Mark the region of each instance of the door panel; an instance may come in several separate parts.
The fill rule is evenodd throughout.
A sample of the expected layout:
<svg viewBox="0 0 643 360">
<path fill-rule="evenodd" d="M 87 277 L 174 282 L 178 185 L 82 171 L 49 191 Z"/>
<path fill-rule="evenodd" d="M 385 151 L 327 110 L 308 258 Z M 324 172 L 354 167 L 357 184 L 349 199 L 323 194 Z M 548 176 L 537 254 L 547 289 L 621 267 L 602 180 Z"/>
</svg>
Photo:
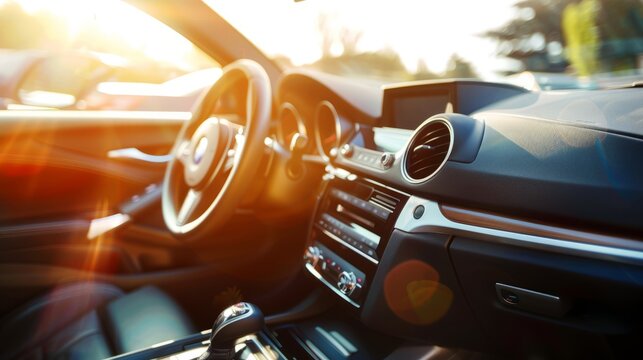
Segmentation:
<svg viewBox="0 0 643 360">
<path fill-rule="evenodd" d="M 147 248 L 132 245 L 122 240 L 120 234 L 111 234 L 100 239 L 88 240 L 87 233 L 92 219 L 117 213 L 120 205 L 135 195 L 143 193 L 148 185 L 161 183 L 165 168 L 164 163 L 150 163 L 107 156 L 110 150 L 133 148 L 152 154 L 169 154 L 181 125 L 190 117 L 188 113 L 59 111 L 0 111 L 0 266 L 29 272 L 9 272 L 0 282 L 0 292 L 12 295 L 0 303 L 0 315 L 56 284 L 75 280 L 70 274 L 83 274 L 85 279 L 102 276 L 108 279 L 131 276 L 141 272 L 137 257 L 165 258 L 174 253 L 164 249 Z"/>
<path fill-rule="evenodd" d="M 0 112 L 0 189 L 0 226 L 48 222 L 59 219 L 87 219 L 107 215 L 129 197 L 139 193 L 148 185 L 160 182 L 165 168 L 163 164 L 149 164 L 123 159 L 110 159 L 106 154 L 111 150 L 126 148 L 137 148 L 150 154 L 165 154 L 170 151 L 180 126 L 189 117 L 188 113 L 120 112 L 31 111 L 27 112 Z"/>
</svg>

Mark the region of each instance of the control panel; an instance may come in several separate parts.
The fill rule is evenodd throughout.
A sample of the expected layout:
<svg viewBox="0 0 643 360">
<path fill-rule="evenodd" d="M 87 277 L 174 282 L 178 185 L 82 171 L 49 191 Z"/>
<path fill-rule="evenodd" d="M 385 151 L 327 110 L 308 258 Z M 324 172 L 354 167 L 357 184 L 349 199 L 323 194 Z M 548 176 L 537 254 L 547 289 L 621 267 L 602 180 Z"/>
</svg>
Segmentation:
<svg viewBox="0 0 643 360">
<path fill-rule="evenodd" d="M 336 198 L 363 210 L 385 221 L 387 220 L 392 211 L 381 206 L 378 206 L 368 201 L 366 201 L 356 196 L 354 196 L 344 191 L 334 188 L 333 188 L 328 192 L 331 196 Z"/>
<path fill-rule="evenodd" d="M 341 297 L 356 307 L 360 306 L 362 297 L 367 290 L 367 280 L 373 278 L 398 214 L 408 198 L 405 194 L 397 192 L 373 182 L 362 179 L 347 180 L 336 178 L 327 183 L 318 205 L 309 235 L 309 246 L 304 256 L 305 267 L 314 276 Z"/>
<path fill-rule="evenodd" d="M 395 154 L 388 152 L 382 152 L 364 148 L 349 144 L 345 144 L 340 149 L 341 155 L 353 162 L 366 167 L 381 170 L 388 170 L 393 164 L 395 160 Z"/>
<path fill-rule="evenodd" d="M 367 236 L 361 234 L 348 225 L 328 214 L 322 214 L 317 223 L 323 230 L 326 235 L 338 241 L 351 246 L 363 254 L 367 255 L 372 259 L 376 261 L 379 259 L 376 250 L 380 238 L 377 235 Z"/>
<path fill-rule="evenodd" d="M 309 246 L 304 256 L 305 265 L 308 270 L 323 283 L 343 298 L 356 307 L 360 306 L 362 291 L 366 284 L 366 275 L 356 267 L 345 260 L 335 253 L 330 250 L 319 242 L 316 242 Z"/>
</svg>

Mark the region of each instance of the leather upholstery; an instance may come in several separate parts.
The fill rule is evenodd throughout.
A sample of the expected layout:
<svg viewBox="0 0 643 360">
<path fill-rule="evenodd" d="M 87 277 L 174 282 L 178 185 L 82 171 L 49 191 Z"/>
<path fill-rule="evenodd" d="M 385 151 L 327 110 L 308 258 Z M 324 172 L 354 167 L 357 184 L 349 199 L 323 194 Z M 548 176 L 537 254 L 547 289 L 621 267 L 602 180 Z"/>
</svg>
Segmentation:
<svg viewBox="0 0 643 360">
<path fill-rule="evenodd" d="M 88 282 L 62 286 L 16 310 L 0 321 L 0 359 L 99 359 L 147 347 L 156 343 L 186 336 L 194 332 L 193 326 L 183 312 L 166 294 L 154 287 L 145 287 L 126 295 L 119 289 L 111 285 Z"/>
<path fill-rule="evenodd" d="M 107 304 L 105 311 L 106 317 L 110 323 L 109 329 L 115 348 L 119 353 L 123 353 L 150 346 L 166 340 L 180 338 L 195 332 L 192 324 L 179 307 L 166 295 L 155 287 L 146 287 Z"/>
</svg>

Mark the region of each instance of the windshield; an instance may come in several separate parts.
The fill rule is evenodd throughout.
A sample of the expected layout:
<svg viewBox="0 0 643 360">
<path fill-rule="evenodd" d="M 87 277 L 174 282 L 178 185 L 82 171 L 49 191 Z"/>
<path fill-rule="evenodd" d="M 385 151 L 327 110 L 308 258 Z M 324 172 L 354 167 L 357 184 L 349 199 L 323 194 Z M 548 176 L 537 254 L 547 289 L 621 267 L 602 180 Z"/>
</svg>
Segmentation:
<svg viewBox="0 0 643 360">
<path fill-rule="evenodd" d="M 384 1 L 364 0 L 308 0 L 304 1 L 282 0 L 259 1 L 245 0 L 203 0 L 265 53 L 284 67 L 306 67 L 344 76 L 396 81 L 449 78 L 478 78 L 486 80 L 511 82 L 533 90 L 547 90 L 577 88 L 589 89 L 627 84 L 643 80 L 643 3 L 639 0 L 449 0 L 445 1 L 409 0 Z"/>
<path fill-rule="evenodd" d="M 215 81 L 221 71 L 219 65 L 176 31 L 135 7 L 121 0 L 0 0 L 0 109 L 19 110 L 35 109 L 170 111 L 189 111 L 199 95 Z"/>
</svg>

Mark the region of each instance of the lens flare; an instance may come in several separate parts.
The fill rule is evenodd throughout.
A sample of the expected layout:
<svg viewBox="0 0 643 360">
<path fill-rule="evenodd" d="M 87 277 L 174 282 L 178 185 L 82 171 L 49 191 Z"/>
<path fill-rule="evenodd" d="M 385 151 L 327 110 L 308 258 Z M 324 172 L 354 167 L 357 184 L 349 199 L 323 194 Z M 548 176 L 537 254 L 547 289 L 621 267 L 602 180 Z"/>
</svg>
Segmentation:
<svg viewBox="0 0 643 360">
<path fill-rule="evenodd" d="M 441 319 L 450 308 L 453 300 L 453 293 L 448 287 L 441 283 L 439 273 L 430 265 L 418 260 L 408 260 L 396 266 L 387 274 L 384 284 L 384 292 L 387 304 L 394 314 L 404 321 L 416 325 L 427 325 L 432 324 Z"/>
</svg>

